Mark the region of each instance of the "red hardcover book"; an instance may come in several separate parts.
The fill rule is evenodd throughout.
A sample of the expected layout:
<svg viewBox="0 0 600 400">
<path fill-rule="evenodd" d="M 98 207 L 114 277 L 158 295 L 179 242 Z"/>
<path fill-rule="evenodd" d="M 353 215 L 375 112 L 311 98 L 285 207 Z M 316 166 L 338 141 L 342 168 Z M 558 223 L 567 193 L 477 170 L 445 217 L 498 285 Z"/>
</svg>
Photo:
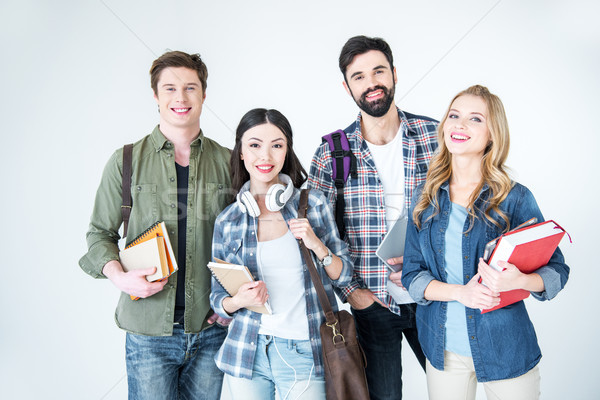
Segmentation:
<svg viewBox="0 0 600 400">
<path fill-rule="evenodd" d="M 532 273 L 541 267 L 546 265 L 552 256 L 566 232 L 557 224 L 554 221 L 550 220 L 536 224 L 527 226 L 523 228 L 508 232 L 497 239 L 496 245 L 490 258 L 488 264 L 498 271 L 502 271 L 502 268 L 498 266 L 498 261 L 507 261 L 516 266 L 522 273 Z M 483 314 L 506 306 L 527 298 L 531 292 L 521 289 L 517 289 L 500 293 L 500 304 L 493 308 L 482 310 Z"/>
</svg>

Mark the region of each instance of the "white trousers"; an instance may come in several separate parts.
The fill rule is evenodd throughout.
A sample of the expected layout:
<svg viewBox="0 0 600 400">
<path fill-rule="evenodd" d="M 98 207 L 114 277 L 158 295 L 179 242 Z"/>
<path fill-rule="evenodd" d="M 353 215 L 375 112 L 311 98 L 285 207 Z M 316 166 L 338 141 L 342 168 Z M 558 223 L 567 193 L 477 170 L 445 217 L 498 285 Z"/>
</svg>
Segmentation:
<svg viewBox="0 0 600 400">
<path fill-rule="evenodd" d="M 426 365 L 426 371 L 429 400 L 475 400 L 477 383 L 474 365 L 471 357 L 465 357 L 445 350 L 444 355 L 444 370 L 440 371 L 433 367 L 428 359 Z M 515 378 L 482 383 L 488 400 L 538 400 L 540 396 L 540 376 L 538 367 L 536 366 L 525 374 Z"/>
</svg>

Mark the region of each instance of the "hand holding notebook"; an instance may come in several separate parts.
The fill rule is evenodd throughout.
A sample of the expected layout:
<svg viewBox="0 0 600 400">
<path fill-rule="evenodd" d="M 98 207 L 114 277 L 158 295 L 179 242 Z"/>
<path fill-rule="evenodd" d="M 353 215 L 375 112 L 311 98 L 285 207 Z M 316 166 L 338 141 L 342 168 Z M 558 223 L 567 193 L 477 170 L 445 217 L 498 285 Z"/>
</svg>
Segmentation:
<svg viewBox="0 0 600 400">
<path fill-rule="evenodd" d="M 236 295 L 242 286 L 242 285 L 254 282 L 256 283 L 250 272 L 246 266 L 228 263 L 215 258 L 216 262 L 209 262 L 207 266 L 214 277 L 229 294 L 232 297 Z M 267 301 L 262 305 L 249 306 L 243 307 L 252 311 L 265 314 L 272 314 L 272 310 Z"/>
</svg>

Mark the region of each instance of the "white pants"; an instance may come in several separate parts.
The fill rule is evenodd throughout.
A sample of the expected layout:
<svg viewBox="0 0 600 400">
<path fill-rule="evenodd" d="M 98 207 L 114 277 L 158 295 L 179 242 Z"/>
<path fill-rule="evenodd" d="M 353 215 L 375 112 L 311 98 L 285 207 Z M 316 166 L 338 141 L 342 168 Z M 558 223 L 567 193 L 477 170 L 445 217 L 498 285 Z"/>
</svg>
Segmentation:
<svg viewBox="0 0 600 400">
<path fill-rule="evenodd" d="M 475 400 L 477 383 L 473 361 L 471 357 L 465 357 L 445 350 L 444 355 L 444 370 L 440 371 L 433 367 L 428 359 L 426 365 L 426 371 L 429 400 Z M 540 376 L 538 367 L 536 366 L 525 374 L 515 378 L 482 383 L 488 400 L 538 400 L 540 396 Z"/>
</svg>

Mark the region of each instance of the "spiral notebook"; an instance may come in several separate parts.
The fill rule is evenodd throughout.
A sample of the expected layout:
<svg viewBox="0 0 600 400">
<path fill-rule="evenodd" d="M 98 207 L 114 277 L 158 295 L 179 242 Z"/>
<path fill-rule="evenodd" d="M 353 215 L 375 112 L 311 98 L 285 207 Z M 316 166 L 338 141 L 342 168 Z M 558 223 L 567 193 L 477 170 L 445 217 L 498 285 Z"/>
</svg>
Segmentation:
<svg viewBox="0 0 600 400">
<path fill-rule="evenodd" d="M 165 223 L 161 221 L 155 223 L 130 242 L 119 254 L 120 260 L 124 270 L 138 269 L 156 267 L 157 269 L 156 273 L 147 277 L 148 282 L 169 278 L 178 268 Z M 132 300 L 138 300 L 140 297 L 130 296 Z"/>
<path fill-rule="evenodd" d="M 229 294 L 231 296 L 235 295 L 243 284 L 254 281 L 252 275 L 246 266 L 228 263 L 219 259 L 215 258 L 216 262 L 209 262 L 207 266 L 214 277 Z M 272 314 L 272 310 L 267 301 L 263 306 L 253 306 L 245 307 L 249 310 L 264 314 Z"/>
</svg>

